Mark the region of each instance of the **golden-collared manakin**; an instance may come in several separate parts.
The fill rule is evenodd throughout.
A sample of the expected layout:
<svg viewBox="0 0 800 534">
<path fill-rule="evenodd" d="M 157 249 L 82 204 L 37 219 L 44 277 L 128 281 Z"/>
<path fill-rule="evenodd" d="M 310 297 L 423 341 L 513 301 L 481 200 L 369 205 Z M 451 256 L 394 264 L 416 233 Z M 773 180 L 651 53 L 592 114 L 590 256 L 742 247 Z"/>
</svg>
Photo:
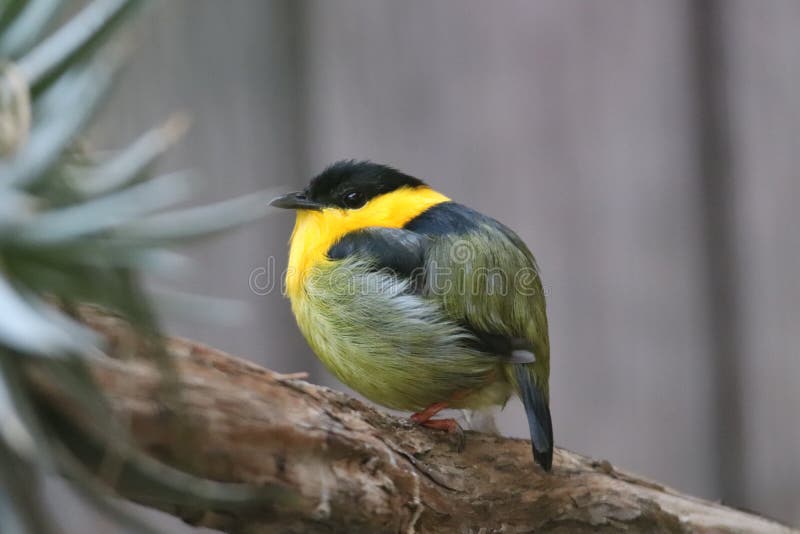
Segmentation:
<svg viewBox="0 0 800 534">
<path fill-rule="evenodd" d="M 457 429 L 455 421 L 430 418 L 444 408 L 476 409 L 505 404 L 513 392 L 521 398 L 527 415 L 534 459 L 547 471 L 552 467 L 553 437 L 548 401 L 549 347 L 545 301 L 537 264 L 529 249 L 513 231 L 492 218 L 450 200 L 421 181 L 392 168 L 365 161 L 339 161 L 313 179 L 305 190 L 273 199 L 272 206 L 297 210 L 291 241 L 285 288 L 300 330 L 323 363 L 341 381 L 374 402 L 394 409 L 414 411 L 413 420 L 430 428 Z"/>
</svg>

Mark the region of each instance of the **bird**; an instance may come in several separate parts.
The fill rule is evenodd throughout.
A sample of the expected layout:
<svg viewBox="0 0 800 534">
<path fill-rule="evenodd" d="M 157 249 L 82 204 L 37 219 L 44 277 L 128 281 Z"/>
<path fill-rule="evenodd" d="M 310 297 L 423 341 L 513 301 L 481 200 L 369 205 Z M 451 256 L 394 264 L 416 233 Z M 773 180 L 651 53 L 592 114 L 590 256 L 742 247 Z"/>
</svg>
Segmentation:
<svg viewBox="0 0 800 534">
<path fill-rule="evenodd" d="M 518 235 L 497 220 L 452 200 L 421 180 L 389 166 L 365 160 L 342 160 L 329 166 L 312 179 L 305 189 L 274 198 L 269 205 L 297 211 L 285 277 L 285 291 L 300 331 L 323 364 L 339 380 L 374 403 L 393 409 L 412 412 L 411 421 L 429 428 L 456 432 L 461 429 L 455 420 L 434 418 L 443 409 L 481 410 L 496 405 L 504 406 L 514 393 L 521 399 L 527 418 L 534 461 L 546 471 L 551 471 L 554 445 L 549 402 L 549 341 L 545 297 L 536 259 Z"/>
</svg>

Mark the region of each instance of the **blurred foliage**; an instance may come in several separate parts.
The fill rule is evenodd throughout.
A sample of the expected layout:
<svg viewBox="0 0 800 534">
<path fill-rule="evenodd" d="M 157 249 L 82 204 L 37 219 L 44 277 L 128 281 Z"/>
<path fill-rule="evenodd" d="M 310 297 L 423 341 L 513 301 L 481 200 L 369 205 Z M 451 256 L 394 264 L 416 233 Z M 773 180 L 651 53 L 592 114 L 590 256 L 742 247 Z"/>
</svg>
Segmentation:
<svg viewBox="0 0 800 534">
<path fill-rule="evenodd" d="M 52 532 L 54 522 L 42 510 L 37 487 L 45 473 L 65 475 L 80 496 L 125 524 L 146 530 L 109 497 L 113 492 L 96 479 L 85 456 L 116 457 L 125 464 L 126 482 L 137 485 L 137 493 L 157 501 L 202 506 L 240 504 L 255 496 L 249 489 L 194 478 L 147 457 L 133 446 L 123 425 L 110 422 L 108 407 L 88 371 L 87 359 L 104 357 L 101 340 L 70 313 L 81 303 L 94 303 L 124 316 L 138 328 L 142 338 L 158 346 L 158 328 L 155 314 L 140 282 L 141 274 L 175 261 L 165 246 L 230 228 L 262 214 L 268 202 L 262 193 L 207 206 L 167 211 L 190 191 L 189 177 L 181 173 L 150 177 L 154 162 L 181 134 L 186 120 L 177 115 L 112 156 L 98 158 L 80 148 L 79 138 L 112 85 L 125 52 L 113 36 L 136 13 L 137 0 L 94 0 L 53 32 L 46 35 L 64 2 L 60 0 L 2 0 L 0 7 L 0 331 L 0 533 Z M 33 361 L 89 416 L 104 425 L 103 443 L 80 441 L 83 437 L 65 435 L 62 424 L 37 398 L 25 374 Z M 168 361 L 160 362 L 166 372 L 171 369 Z"/>
</svg>

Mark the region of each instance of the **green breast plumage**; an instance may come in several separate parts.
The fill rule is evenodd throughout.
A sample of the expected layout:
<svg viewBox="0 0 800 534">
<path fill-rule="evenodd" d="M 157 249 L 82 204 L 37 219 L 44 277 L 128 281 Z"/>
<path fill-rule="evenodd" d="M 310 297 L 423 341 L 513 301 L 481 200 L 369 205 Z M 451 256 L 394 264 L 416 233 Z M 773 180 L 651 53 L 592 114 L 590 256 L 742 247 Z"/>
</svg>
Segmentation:
<svg viewBox="0 0 800 534">
<path fill-rule="evenodd" d="M 305 290 L 302 295 L 293 299 L 293 309 L 303 334 L 326 367 L 344 383 L 371 400 L 392 408 L 406 410 L 420 410 L 431 404 L 451 398 L 455 392 L 470 391 L 476 392 L 466 404 L 493 404 L 505 402 L 510 392 L 508 384 L 503 380 L 498 381 L 498 361 L 476 349 L 473 335 L 447 316 L 434 299 L 427 298 L 413 291 L 410 280 L 398 277 L 395 273 L 375 268 L 375 264 L 367 258 L 356 256 L 321 263 L 314 267 L 305 280 Z"/>
</svg>

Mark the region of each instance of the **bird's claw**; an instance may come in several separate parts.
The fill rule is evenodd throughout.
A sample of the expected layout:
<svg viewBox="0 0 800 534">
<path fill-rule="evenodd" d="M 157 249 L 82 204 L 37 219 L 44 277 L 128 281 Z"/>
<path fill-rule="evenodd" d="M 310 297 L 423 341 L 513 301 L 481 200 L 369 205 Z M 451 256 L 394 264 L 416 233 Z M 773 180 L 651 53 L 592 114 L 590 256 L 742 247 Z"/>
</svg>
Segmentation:
<svg viewBox="0 0 800 534">
<path fill-rule="evenodd" d="M 464 431 L 455 419 L 430 419 L 417 423 L 422 426 L 433 429 L 446 431 L 451 437 L 453 441 L 457 452 L 461 452 L 465 449 L 466 439 Z"/>
</svg>

